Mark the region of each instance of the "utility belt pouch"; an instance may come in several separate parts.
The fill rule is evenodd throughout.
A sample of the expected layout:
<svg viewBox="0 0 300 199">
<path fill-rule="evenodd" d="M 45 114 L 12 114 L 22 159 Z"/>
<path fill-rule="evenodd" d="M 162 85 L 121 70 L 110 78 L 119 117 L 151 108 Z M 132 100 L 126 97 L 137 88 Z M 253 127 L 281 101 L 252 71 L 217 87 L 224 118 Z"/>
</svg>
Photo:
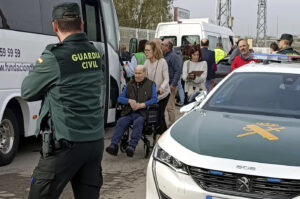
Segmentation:
<svg viewBox="0 0 300 199">
<path fill-rule="evenodd" d="M 54 150 L 54 145 L 53 132 L 50 130 L 46 130 L 42 132 L 42 137 L 43 141 L 42 146 L 42 154 L 44 158 L 45 158 L 53 154 Z"/>
<path fill-rule="evenodd" d="M 43 139 L 42 146 L 42 154 L 44 158 L 45 158 L 53 154 L 55 149 L 55 142 L 54 133 L 51 121 L 50 112 L 44 119 L 43 117 L 42 126 L 43 126 L 41 134 L 42 134 L 42 141 Z"/>
</svg>

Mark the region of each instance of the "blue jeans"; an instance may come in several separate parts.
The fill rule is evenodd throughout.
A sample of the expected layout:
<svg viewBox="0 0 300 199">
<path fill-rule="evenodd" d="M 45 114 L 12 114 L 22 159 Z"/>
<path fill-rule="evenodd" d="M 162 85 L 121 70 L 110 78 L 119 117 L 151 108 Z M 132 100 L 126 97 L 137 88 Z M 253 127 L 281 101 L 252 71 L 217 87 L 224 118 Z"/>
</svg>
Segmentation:
<svg viewBox="0 0 300 199">
<path fill-rule="evenodd" d="M 184 103 L 185 98 L 185 94 L 182 86 L 181 79 L 181 77 L 178 82 L 178 92 L 180 100 L 180 104 L 183 105 Z"/>
<path fill-rule="evenodd" d="M 210 86 L 211 80 L 206 80 L 206 84 L 205 84 L 207 92 L 207 94 L 210 90 Z"/>
<path fill-rule="evenodd" d="M 133 112 L 120 118 L 119 119 L 114 130 L 114 135 L 113 135 L 111 143 L 114 144 L 118 145 L 124 133 L 129 127 L 131 125 L 133 125 L 132 134 L 131 132 L 131 137 L 129 145 L 133 146 L 134 148 L 137 146 L 138 142 L 140 139 L 141 138 L 144 125 L 144 117 L 139 113 Z"/>
</svg>

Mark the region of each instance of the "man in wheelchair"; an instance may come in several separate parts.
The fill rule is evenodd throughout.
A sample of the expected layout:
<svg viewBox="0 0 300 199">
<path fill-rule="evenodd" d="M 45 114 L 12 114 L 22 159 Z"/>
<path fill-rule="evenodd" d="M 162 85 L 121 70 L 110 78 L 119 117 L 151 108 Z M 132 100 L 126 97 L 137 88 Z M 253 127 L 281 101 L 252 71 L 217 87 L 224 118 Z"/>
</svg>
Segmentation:
<svg viewBox="0 0 300 199">
<path fill-rule="evenodd" d="M 118 102 L 125 106 L 121 113 L 121 117 L 119 118 L 115 127 L 113 136 L 111 142 L 110 146 L 107 147 L 106 150 L 109 154 L 117 156 L 118 150 L 118 145 L 124 133 L 132 124 L 133 126 L 131 137 L 128 147 L 126 148 L 126 152 L 127 156 L 132 157 L 134 154 L 135 149 L 142 135 L 142 133 L 146 116 L 146 109 L 149 105 L 157 103 L 157 96 L 155 83 L 150 80 L 146 77 L 146 70 L 143 65 L 139 65 L 135 68 L 134 75 L 134 79 L 129 82 L 128 83 L 121 94 L 118 98 Z"/>
</svg>

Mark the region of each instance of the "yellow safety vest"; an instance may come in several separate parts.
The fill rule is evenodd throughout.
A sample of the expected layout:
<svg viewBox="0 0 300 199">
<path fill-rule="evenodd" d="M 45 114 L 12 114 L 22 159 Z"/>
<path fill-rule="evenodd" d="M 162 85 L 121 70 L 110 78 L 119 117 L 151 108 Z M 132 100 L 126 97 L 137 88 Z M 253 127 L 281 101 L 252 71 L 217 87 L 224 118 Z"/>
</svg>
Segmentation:
<svg viewBox="0 0 300 199">
<path fill-rule="evenodd" d="M 220 49 L 214 49 L 215 53 L 215 60 L 217 64 L 221 59 L 222 59 L 227 56 L 227 54 L 224 50 Z"/>
</svg>

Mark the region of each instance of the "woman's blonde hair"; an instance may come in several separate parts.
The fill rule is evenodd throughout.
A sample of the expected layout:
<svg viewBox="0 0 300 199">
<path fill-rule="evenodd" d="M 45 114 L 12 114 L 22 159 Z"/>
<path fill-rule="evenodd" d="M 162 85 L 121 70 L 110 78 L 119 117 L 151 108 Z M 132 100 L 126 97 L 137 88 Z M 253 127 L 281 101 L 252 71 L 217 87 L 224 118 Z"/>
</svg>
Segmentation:
<svg viewBox="0 0 300 199">
<path fill-rule="evenodd" d="M 151 42 L 147 42 L 145 46 L 147 45 L 151 46 L 152 52 L 153 50 L 153 56 L 156 57 L 154 58 L 158 60 L 162 58 L 163 58 L 163 54 L 160 46 L 158 46 L 158 44 L 156 42 L 152 41 Z"/>
</svg>

